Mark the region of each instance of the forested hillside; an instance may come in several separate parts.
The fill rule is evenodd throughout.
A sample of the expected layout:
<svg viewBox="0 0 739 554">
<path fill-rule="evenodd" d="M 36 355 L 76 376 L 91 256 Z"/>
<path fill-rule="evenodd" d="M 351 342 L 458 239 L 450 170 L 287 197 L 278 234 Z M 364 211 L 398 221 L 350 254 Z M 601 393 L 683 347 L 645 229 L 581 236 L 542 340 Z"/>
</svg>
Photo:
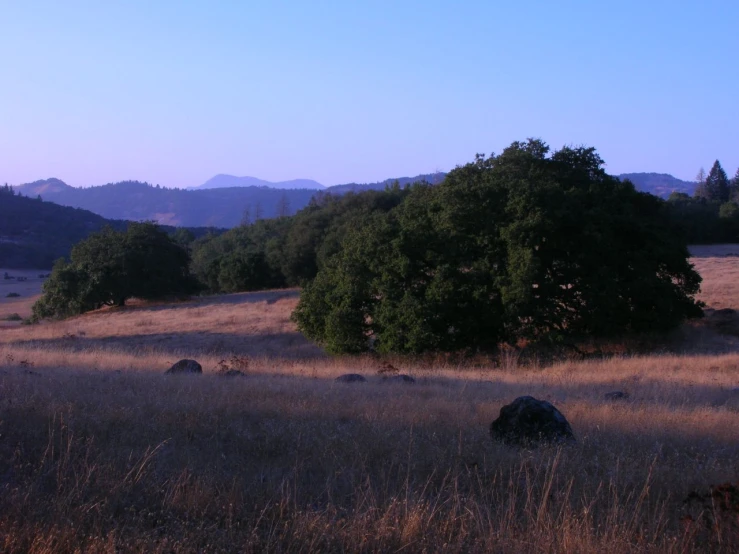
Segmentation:
<svg viewBox="0 0 739 554">
<path fill-rule="evenodd" d="M 122 220 L 107 219 L 87 210 L 63 206 L 50 202 L 17 194 L 12 188 L 6 185 L 0 188 L 0 267 L 21 269 L 26 268 L 50 268 L 55 260 L 69 255 L 72 246 L 96 231 L 108 226 L 118 230 L 125 230 L 130 222 Z M 215 228 L 177 228 L 162 224 L 161 229 L 171 235 L 180 242 L 188 242 L 208 234 L 215 236 L 223 231 Z"/>
<path fill-rule="evenodd" d="M 230 228 L 238 225 L 243 221 L 287 215 L 306 206 L 316 191 L 310 190 L 281 190 L 265 187 L 238 187 L 195 190 L 170 189 L 136 181 L 128 181 L 87 188 L 77 188 L 66 185 L 49 188 L 46 180 L 19 186 L 19 191 L 28 196 L 41 195 L 43 199 L 67 206 L 83 208 L 107 218 L 140 221 L 154 221 L 167 225 L 191 227 L 211 227 Z"/>
<path fill-rule="evenodd" d="M 680 180 L 669 174 L 651 173 L 626 173 L 618 175 L 618 179 L 631 181 L 639 191 L 648 193 L 666 199 L 673 193 L 684 193 L 690 195 L 694 194 L 697 183 L 689 181 Z"/>
<path fill-rule="evenodd" d="M 0 266 L 16 268 L 50 268 L 57 258 L 67 255 L 73 245 L 91 233 L 109 225 L 119 228 L 126 226 L 124 222 L 107 220 L 100 216 L 85 210 L 61 206 L 52 203 L 17 195 L 7 186 L 0 188 Z"/>
</svg>

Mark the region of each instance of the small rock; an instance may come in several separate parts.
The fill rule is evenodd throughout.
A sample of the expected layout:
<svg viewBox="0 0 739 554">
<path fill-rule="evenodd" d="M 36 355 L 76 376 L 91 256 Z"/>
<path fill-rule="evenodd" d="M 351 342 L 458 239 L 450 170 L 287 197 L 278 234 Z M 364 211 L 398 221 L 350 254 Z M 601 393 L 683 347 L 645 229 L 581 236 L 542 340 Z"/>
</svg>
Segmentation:
<svg viewBox="0 0 739 554">
<path fill-rule="evenodd" d="M 383 382 L 391 383 L 410 384 L 415 384 L 416 380 L 410 376 L 405 374 L 400 374 L 394 376 L 383 379 Z"/>
<path fill-rule="evenodd" d="M 220 377 L 225 377 L 229 378 L 238 377 L 246 377 L 246 373 L 242 371 L 234 369 L 228 369 L 230 370 L 220 371 L 216 374 Z"/>
<path fill-rule="evenodd" d="M 347 383 L 366 382 L 366 378 L 359 374 L 345 374 L 336 378 L 335 381 L 338 382 Z"/>
<path fill-rule="evenodd" d="M 564 416 L 549 402 L 536 399 L 530 396 L 523 396 L 515 399 L 511 404 L 503 406 L 500 411 L 500 416 L 491 424 L 490 432 L 493 439 L 510 445 L 531 446 L 544 442 L 553 442 L 574 441 L 574 435 L 570 425 Z"/>
<path fill-rule="evenodd" d="M 630 395 L 626 392 L 620 391 L 612 391 L 604 394 L 604 399 L 611 401 L 620 400 L 624 400 L 628 399 Z"/>
<path fill-rule="evenodd" d="M 199 363 L 194 360 L 188 359 L 184 359 L 179 361 L 173 365 L 164 373 L 169 374 L 178 374 L 189 373 L 198 374 L 202 373 L 202 367 Z"/>
</svg>

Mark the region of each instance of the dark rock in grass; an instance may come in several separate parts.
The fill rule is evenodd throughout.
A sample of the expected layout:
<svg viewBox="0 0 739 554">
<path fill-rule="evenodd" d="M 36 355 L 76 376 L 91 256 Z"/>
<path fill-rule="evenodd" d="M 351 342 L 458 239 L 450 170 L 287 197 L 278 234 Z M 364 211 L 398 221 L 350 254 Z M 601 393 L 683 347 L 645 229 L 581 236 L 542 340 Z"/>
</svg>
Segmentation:
<svg viewBox="0 0 739 554">
<path fill-rule="evenodd" d="M 416 384 L 416 380 L 410 376 L 405 374 L 401 374 L 390 377 L 383 378 L 383 382 L 387 383 Z"/>
<path fill-rule="evenodd" d="M 234 369 L 228 369 L 230 370 L 220 371 L 216 373 L 220 377 L 232 378 L 237 377 L 246 377 L 246 373 L 242 371 Z"/>
<path fill-rule="evenodd" d="M 167 374 L 202 374 L 202 367 L 199 363 L 194 360 L 187 359 L 183 359 L 174 364 L 174 365 L 165 372 Z"/>
<path fill-rule="evenodd" d="M 351 383 L 366 382 L 366 378 L 359 374 L 345 374 L 336 378 L 335 381 L 345 383 Z"/>
<path fill-rule="evenodd" d="M 604 397 L 605 400 L 613 401 L 620 400 L 624 400 L 628 399 L 630 395 L 626 392 L 620 391 L 613 391 L 605 394 Z"/>
<path fill-rule="evenodd" d="M 528 446 L 535 446 L 542 443 L 569 442 L 574 440 L 574 435 L 570 425 L 566 419 L 553 405 L 546 401 L 538 400 L 530 396 L 523 396 L 515 399 L 512 403 L 502 407 L 500 411 L 500 416 L 491 424 L 490 431 L 492 438 L 509 445 Z"/>
</svg>

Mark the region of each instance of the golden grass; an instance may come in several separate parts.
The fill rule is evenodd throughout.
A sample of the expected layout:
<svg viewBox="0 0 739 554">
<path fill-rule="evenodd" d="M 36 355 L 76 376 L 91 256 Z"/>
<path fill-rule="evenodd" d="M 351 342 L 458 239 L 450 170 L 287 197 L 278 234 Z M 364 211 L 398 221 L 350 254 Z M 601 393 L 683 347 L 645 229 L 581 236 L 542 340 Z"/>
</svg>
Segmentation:
<svg viewBox="0 0 739 554">
<path fill-rule="evenodd" d="M 97 312 L 62 322 L 0 330 L 0 552 L 734 552 L 739 546 L 739 526 L 717 512 L 716 527 L 705 523 L 684 501 L 691 491 L 707 492 L 711 485 L 739 479 L 739 347 L 704 324 L 684 331 L 686 337 L 707 341 L 691 355 L 661 354 L 520 367 L 512 354 L 493 367 L 483 363 L 397 359 L 391 362 L 418 379 L 415 385 L 388 385 L 376 373 L 380 363 L 372 357 L 329 358 L 298 334 L 288 317 L 297 300 L 296 290 L 210 297 L 171 305 L 143 305 Z M 551 401 L 568 417 L 578 439 L 573 447 L 524 450 L 506 447 L 491 441 L 487 429 L 502 405 L 525 393 Z M 722 284 L 735 259 L 696 256 L 694 260 L 705 278 L 704 300 L 713 307 L 739 307 L 739 298 Z M 220 360 L 234 355 L 250 359 L 247 378 L 224 379 L 214 375 Z M 181 356 L 200 360 L 205 376 L 164 376 L 163 371 Z M 366 374 L 370 382 L 356 385 L 335 384 L 333 377 L 348 371 Z M 627 402 L 606 402 L 602 395 L 614 389 L 631 393 Z M 723 354 L 704 353 L 715 345 Z"/>
</svg>

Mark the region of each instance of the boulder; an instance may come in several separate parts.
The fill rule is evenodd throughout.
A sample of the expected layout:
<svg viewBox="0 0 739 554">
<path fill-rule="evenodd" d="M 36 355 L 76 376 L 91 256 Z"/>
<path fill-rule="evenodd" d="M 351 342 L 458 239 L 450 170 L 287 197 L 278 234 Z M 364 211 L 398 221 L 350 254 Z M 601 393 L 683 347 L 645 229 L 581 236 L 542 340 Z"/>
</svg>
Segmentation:
<svg viewBox="0 0 739 554">
<path fill-rule="evenodd" d="M 182 359 L 170 367 L 165 373 L 168 374 L 198 374 L 202 373 L 202 367 L 199 363 L 194 360 L 188 359 Z"/>
<path fill-rule="evenodd" d="M 613 401 L 620 400 L 624 400 L 628 399 L 630 395 L 626 392 L 620 391 L 613 391 L 605 394 L 604 397 L 605 400 Z"/>
<path fill-rule="evenodd" d="M 391 377 L 387 377 L 383 379 L 383 382 L 389 383 L 410 384 L 415 384 L 416 380 L 410 376 L 405 374 L 398 374 L 400 375 L 395 375 Z"/>
<path fill-rule="evenodd" d="M 506 405 L 501 408 L 499 417 L 491 423 L 490 432 L 493 439 L 510 445 L 529 446 L 534 446 L 541 443 L 567 442 L 574 441 L 574 435 L 570 425 L 566 419 L 553 405 L 546 401 L 539 400 L 530 396 L 523 396 L 515 399 L 511 404 Z"/>
<path fill-rule="evenodd" d="M 366 378 L 359 374 L 345 374 L 340 376 L 335 379 L 336 382 L 349 383 L 366 382 Z"/>
</svg>

